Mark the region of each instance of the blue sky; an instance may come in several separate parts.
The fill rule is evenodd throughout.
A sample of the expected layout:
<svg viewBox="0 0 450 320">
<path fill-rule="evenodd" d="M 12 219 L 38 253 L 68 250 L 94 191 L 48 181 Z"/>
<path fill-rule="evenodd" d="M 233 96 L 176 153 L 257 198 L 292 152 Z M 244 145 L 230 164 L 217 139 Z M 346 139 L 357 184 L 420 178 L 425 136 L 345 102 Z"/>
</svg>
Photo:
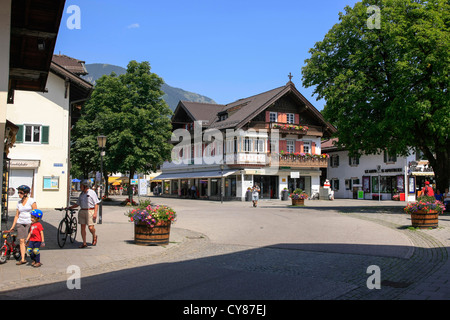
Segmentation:
<svg viewBox="0 0 450 320">
<path fill-rule="evenodd" d="M 309 55 L 308 51 L 317 41 L 321 41 L 326 33 L 338 20 L 338 12 L 344 12 L 345 5 L 353 6 L 357 0 L 280 0 L 276 1 L 256 0 L 168 0 L 162 1 L 124 0 L 67 0 L 55 51 L 91 63 L 106 63 L 125 67 L 130 60 L 149 61 L 153 72 L 162 77 L 167 84 L 210 97 L 218 103 L 225 104 L 284 85 L 288 80 L 287 76 L 291 71 L 296 88 L 319 110 L 323 109 L 324 101 L 317 101 L 312 95 L 313 89 L 302 87 L 301 69 Z M 76 5 L 80 10 L 80 29 L 69 29 L 66 22 L 75 16 L 66 9 L 71 5 Z"/>
</svg>

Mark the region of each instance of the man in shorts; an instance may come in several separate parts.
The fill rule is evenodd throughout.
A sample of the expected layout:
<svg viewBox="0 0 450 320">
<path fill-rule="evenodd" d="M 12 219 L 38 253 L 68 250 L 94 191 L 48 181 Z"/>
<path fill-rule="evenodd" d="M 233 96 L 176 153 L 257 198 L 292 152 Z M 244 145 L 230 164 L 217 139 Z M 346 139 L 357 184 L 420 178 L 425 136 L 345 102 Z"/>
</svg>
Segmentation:
<svg viewBox="0 0 450 320">
<path fill-rule="evenodd" d="M 96 221 L 98 209 L 98 205 L 100 202 L 94 190 L 90 189 L 90 180 L 83 180 L 80 185 L 81 191 L 77 203 L 68 208 L 72 209 L 80 206 L 81 208 L 78 214 L 78 221 L 81 226 L 81 235 L 83 240 L 83 244 L 79 248 L 87 248 L 86 235 L 86 225 L 88 225 L 89 230 L 92 235 L 92 244 L 94 247 L 97 243 L 97 238 L 96 231 L 94 226 Z"/>
</svg>

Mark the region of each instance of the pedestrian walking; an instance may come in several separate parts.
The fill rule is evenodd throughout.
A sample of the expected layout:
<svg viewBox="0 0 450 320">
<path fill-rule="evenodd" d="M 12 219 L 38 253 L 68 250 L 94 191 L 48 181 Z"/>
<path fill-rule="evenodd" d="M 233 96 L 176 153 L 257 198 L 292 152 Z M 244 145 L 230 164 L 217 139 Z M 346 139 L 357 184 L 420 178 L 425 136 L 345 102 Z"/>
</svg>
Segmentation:
<svg viewBox="0 0 450 320">
<path fill-rule="evenodd" d="M 28 236 L 26 240 L 28 248 L 27 247 L 27 252 L 30 256 L 33 261 L 31 264 L 34 267 L 40 267 L 42 264 L 40 260 L 40 246 L 45 247 L 44 236 L 44 230 L 42 225 L 40 222 L 43 216 L 43 211 L 36 209 L 31 212 L 31 218 L 32 222 Z"/>
<path fill-rule="evenodd" d="M 20 265 L 27 263 L 25 259 L 26 249 L 25 245 L 31 223 L 31 212 L 35 209 L 37 209 L 37 205 L 35 200 L 29 196 L 31 190 L 27 185 L 22 185 L 17 188 L 18 190 L 18 194 L 20 199 L 17 204 L 16 214 L 11 228 L 10 228 L 9 232 L 13 231 L 16 226 L 17 228 L 17 239 L 19 239 L 21 258 L 22 259 L 15 264 Z"/>
<path fill-rule="evenodd" d="M 98 237 L 96 233 L 95 224 L 97 216 L 99 200 L 96 193 L 90 187 L 90 180 L 83 180 L 80 186 L 82 191 L 79 196 L 77 203 L 69 207 L 69 210 L 80 206 L 81 208 L 78 214 L 78 221 L 81 226 L 81 233 L 83 244 L 78 247 L 81 248 L 86 248 L 87 244 L 86 235 L 87 237 L 86 228 L 86 224 L 89 230 L 92 235 L 92 244 L 94 247 L 97 243 Z"/>
<path fill-rule="evenodd" d="M 257 207 L 257 203 L 259 199 L 259 195 L 260 189 L 257 184 L 255 184 L 252 189 L 252 197 L 253 207 Z"/>
</svg>

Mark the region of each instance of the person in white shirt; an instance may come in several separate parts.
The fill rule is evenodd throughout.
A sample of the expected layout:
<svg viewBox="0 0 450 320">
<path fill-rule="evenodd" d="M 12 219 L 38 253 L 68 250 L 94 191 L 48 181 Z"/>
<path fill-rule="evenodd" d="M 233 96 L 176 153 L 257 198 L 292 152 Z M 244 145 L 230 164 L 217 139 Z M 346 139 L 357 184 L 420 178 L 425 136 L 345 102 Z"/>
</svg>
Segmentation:
<svg viewBox="0 0 450 320">
<path fill-rule="evenodd" d="M 19 239 L 21 256 L 21 260 L 15 264 L 20 265 L 27 263 L 25 259 L 25 240 L 27 239 L 31 222 L 31 211 L 37 208 L 36 201 L 32 198 L 28 197 L 31 190 L 28 186 L 22 185 L 17 188 L 19 197 L 20 199 L 17 204 L 17 208 L 15 217 L 12 226 L 8 232 L 12 232 L 17 225 L 17 238 Z"/>
<path fill-rule="evenodd" d="M 92 245 L 96 246 L 98 237 L 96 233 L 95 224 L 97 216 L 99 200 L 94 190 L 90 189 L 90 180 L 83 180 L 80 185 L 81 191 L 77 203 L 67 208 L 72 209 L 80 206 L 81 208 L 78 214 L 78 221 L 81 226 L 81 235 L 83 240 L 83 244 L 78 247 L 83 248 L 87 247 L 86 236 L 86 225 L 88 225 L 89 230 L 92 235 Z"/>
</svg>

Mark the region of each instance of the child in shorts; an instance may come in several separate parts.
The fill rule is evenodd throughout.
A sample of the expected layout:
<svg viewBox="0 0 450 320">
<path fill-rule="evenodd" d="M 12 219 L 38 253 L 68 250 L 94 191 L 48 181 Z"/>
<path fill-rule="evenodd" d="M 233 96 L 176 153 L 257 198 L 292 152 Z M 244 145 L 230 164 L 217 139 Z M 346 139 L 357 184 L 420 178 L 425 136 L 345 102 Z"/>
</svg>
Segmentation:
<svg viewBox="0 0 450 320">
<path fill-rule="evenodd" d="M 31 213 L 32 225 L 31 223 L 30 231 L 26 240 L 28 243 L 27 253 L 28 253 L 33 261 L 31 265 L 36 268 L 41 266 L 42 264 L 40 261 L 40 247 L 45 246 L 43 228 L 42 224 L 39 222 L 43 216 L 43 212 L 38 209 L 34 209 Z"/>
</svg>

